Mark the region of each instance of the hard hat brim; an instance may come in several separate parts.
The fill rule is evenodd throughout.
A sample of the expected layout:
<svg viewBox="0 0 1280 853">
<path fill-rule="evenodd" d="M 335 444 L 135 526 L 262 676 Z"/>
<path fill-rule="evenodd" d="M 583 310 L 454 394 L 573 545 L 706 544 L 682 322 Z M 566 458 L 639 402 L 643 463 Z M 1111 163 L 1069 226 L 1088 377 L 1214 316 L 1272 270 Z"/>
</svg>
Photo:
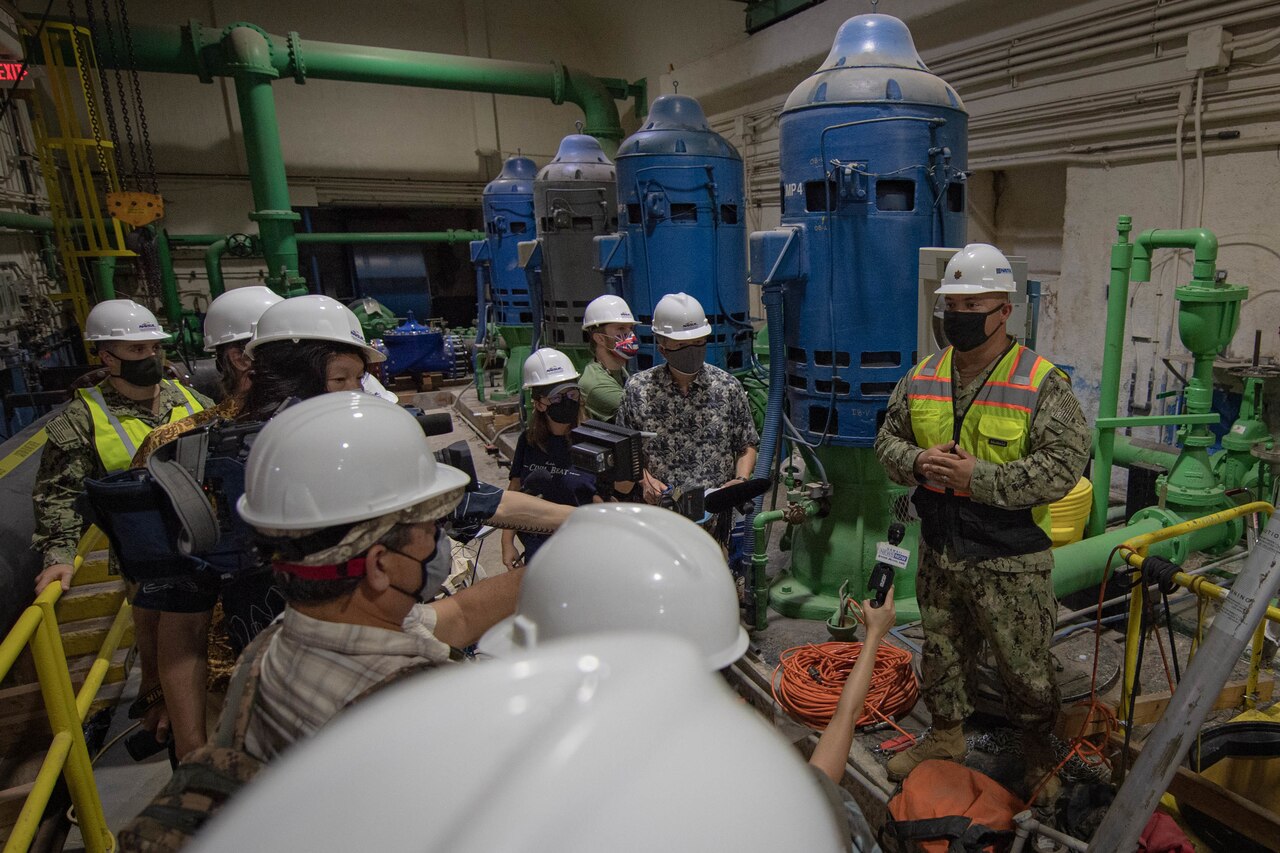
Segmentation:
<svg viewBox="0 0 1280 853">
<path fill-rule="evenodd" d="M 172 338 L 172 334 L 161 331 L 156 332 L 138 332 L 119 335 L 93 335 L 84 337 L 84 341 L 92 343 L 116 341 L 127 342 L 136 342 L 158 340 L 168 340 Z"/>
<path fill-rule="evenodd" d="M 252 357 L 254 351 L 259 345 L 279 341 L 288 341 L 315 340 L 348 345 L 360 350 L 365 354 L 367 363 L 380 363 L 386 360 L 386 355 L 370 345 L 361 343 L 353 339 L 345 339 L 334 337 L 327 337 L 299 335 L 291 333 L 274 334 L 252 339 L 245 348 L 246 355 Z"/>
<path fill-rule="evenodd" d="M 216 348 L 223 345 L 240 341 L 246 341 L 252 338 L 252 332 L 243 333 L 223 336 L 215 340 L 205 337 L 204 350 L 208 352 L 215 352 Z"/>
<path fill-rule="evenodd" d="M 939 295 L 964 295 L 989 294 L 1013 294 L 1016 290 L 1008 287 L 967 284 L 942 284 L 935 293 Z"/>
<path fill-rule="evenodd" d="M 711 335 L 712 329 L 710 324 L 705 324 L 694 329 L 669 332 L 664 332 L 653 329 L 654 336 L 679 341 L 690 340 Z"/>
<path fill-rule="evenodd" d="M 235 506 L 243 520 L 252 527 L 279 530 L 313 530 L 374 519 L 395 512 L 413 507 L 437 497 L 442 498 L 439 517 L 447 515 L 458 505 L 471 478 L 466 473 L 447 465 L 437 464 L 434 481 L 428 490 L 390 501 L 385 505 L 357 507 L 346 513 L 336 514 L 332 517 L 292 520 L 266 513 L 258 513 L 248 506 L 248 494 L 241 495 Z"/>
</svg>

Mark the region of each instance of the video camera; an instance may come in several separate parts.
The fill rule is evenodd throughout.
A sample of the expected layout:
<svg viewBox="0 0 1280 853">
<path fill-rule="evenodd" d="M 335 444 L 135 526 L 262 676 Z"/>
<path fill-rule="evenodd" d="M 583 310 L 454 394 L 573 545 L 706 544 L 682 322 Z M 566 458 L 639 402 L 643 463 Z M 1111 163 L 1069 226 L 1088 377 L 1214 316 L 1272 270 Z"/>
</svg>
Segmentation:
<svg viewBox="0 0 1280 853">
<path fill-rule="evenodd" d="M 639 482 L 643 473 L 643 458 L 642 435 L 640 431 L 618 426 L 597 420 L 588 420 L 571 430 L 571 460 L 574 466 L 596 476 L 598 480 L 610 483 L 618 481 Z"/>
</svg>

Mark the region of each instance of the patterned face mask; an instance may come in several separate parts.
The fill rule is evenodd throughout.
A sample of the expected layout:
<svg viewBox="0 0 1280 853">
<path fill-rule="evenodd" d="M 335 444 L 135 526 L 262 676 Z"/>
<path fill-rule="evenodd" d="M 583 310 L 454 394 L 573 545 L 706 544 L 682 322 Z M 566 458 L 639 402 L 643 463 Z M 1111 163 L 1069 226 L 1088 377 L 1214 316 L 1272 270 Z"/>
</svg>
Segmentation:
<svg viewBox="0 0 1280 853">
<path fill-rule="evenodd" d="M 634 332 L 615 338 L 613 349 L 616 354 L 625 359 L 633 358 L 639 352 L 639 345 L 638 338 Z"/>
</svg>

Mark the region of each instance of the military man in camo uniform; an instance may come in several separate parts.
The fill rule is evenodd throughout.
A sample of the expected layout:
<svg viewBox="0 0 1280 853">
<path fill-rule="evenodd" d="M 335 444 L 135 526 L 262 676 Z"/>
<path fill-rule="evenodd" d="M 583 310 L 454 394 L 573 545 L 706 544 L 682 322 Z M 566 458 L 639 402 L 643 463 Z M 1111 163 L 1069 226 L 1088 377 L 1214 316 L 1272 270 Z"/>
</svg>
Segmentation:
<svg viewBox="0 0 1280 853">
<path fill-rule="evenodd" d="M 919 363 L 896 387 L 874 447 L 880 460 L 896 483 L 917 486 L 913 500 L 922 521 L 917 592 L 925 635 L 923 654 L 924 698 L 934 720 L 930 735 L 888 763 L 889 775 L 900 780 L 926 758 L 961 760 L 966 752 L 962 723 L 973 710 L 970 687 L 985 642 L 992 654 L 1004 690 L 1009 718 L 1023 732 L 1028 790 L 1043 781 L 1056 764 L 1049 737 L 1061 703 L 1050 648 L 1056 623 L 1047 505 L 1067 495 L 1082 473 L 1092 440 L 1080 406 L 1065 375 L 1050 362 L 1012 340 L 1004 331 L 1015 286 L 1008 260 L 992 246 L 971 243 L 950 261 L 939 294 L 945 298 L 944 331 L 952 347 Z M 1060 788 L 1056 777 L 1048 777 L 1042 789 L 1041 800 L 1052 800 Z"/>
<path fill-rule="evenodd" d="M 642 488 L 645 502 L 655 503 L 671 488 L 719 487 L 749 478 L 755 465 L 759 439 L 744 389 L 734 378 L 721 369 L 704 363 L 708 337 L 712 331 L 700 302 L 685 293 L 665 295 L 655 308 L 652 329 L 665 363 L 632 376 L 626 385 L 616 421 L 623 426 L 656 434 L 645 442 L 646 463 Z"/>
</svg>

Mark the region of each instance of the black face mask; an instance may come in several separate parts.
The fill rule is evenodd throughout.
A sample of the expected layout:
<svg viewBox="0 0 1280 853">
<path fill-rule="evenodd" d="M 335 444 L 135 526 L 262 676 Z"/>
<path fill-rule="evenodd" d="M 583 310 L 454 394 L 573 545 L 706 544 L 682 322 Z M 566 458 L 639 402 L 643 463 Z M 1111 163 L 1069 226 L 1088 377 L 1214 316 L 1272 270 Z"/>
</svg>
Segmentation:
<svg viewBox="0 0 1280 853">
<path fill-rule="evenodd" d="M 135 360 L 120 359 L 120 370 L 119 377 L 129 384 L 139 387 L 151 387 L 160 383 L 163 373 L 163 356 L 159 355 Z"/>
<path fill-rule="evenodd" d="M 549 419 L 559 424 L 574 424 L 578 416 L 580 404 L 578 400 L 566 397 L 558 402 L 548 405 L 546 412 Z"/>
<path fill-rule="evenodd" d="M 693 375 L 698 373 L 705 361 L 707 348 L 706 344 L 687 346 L 677 350 L 663 351 L 663 355 L 670 367 L 685 375 Z"/>
<path fill-rule="evenodd" d="M 451 563 L 449 550 L 441 543 L 445 542 L 443 530 L 438 527 L 432 553 L 420 560 L 402 551 L 395 549 L 388 550 L 419 563 L 421 574 L 421 583 L 415 592 L 393 584 L 389 584 L 390 588 L 421 603 L 430 602 L 443 586 L 450 573 Z"/>
<path fill-rule="evenodd" d="M 969 352 L 981 346 L 992 336 L 985 332 L 986 319 L 1003 308 L 1002 304 L 986 312 L 971 312 L 943 311 L 943 332 L 950 343 L 960 352 Z"/>
</svg>

